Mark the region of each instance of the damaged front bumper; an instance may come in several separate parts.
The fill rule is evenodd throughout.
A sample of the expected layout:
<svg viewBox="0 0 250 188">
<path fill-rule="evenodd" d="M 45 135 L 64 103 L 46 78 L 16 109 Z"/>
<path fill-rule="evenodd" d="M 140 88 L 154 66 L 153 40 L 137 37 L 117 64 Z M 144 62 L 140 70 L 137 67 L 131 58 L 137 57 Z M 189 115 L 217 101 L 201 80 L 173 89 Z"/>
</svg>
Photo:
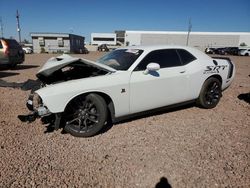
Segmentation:
<svg viewBox="0 0 250 188">
<path fill-rule="evenodd" d="M 38 109 L 31 112 L 30 114 L 26 115 L 18 115 L 18 118 L 23 122 L 29 122 L 29 123 L 34 121 L 38 118 L 51 115 L 51 114 L 47 108 L 45 107 L 39 107 Z"/>
<path fill-rule="evenodd" d="M 35 93 L 31 93 L 28 99 L 26 104 L 27 108 L 32 112 L 26 115 L 18 115 L 19 120 L 23 121 L 21 122 L 26 122 L 30 123 L 34 121 L 38 118 L 41 118 L 42 122 L 45 123 L 49 123 L 53 124 L 55 129 L 59 129 L 61 117 L 61 114 L 52 114 L 47 107 L 43 104 L 42 100 L 39 96 L 39 95 Z"/>
<path fill-rule="evenodd" d="M 32 122 L 36 120 L 36 118 L 37 118 L 50 115 L 52 113 L 43 105 L 42 100 L 36 93 L 31 93 L 28 99 L 26 104 L 27 108 L 31 111 L 31 113 L 27 115 L 19 115 L 18 118 L 23 122 Z"/>
</svg>

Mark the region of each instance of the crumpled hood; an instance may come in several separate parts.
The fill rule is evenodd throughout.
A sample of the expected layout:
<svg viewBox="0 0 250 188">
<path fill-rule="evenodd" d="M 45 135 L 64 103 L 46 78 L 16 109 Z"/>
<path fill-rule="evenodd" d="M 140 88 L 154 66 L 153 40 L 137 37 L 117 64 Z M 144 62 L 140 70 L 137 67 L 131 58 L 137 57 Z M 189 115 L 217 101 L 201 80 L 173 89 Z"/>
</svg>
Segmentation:
<svg viewBox="0 0 250 188">
<path fill-rule="evenodd" d="M 72 63 L 77 62 L 81 62 L 90 65 L 94 67 L 101 68 L 99 69 L 105 70 L 109 72 L 116 72 L 116 70 L 106 65 L 105 65 L 88 60 L 70 56 L 71 55 L 64 54 L 62 55 L 57 57 L 53 57 L 48 60 L 38 72 L 37 75 L 38 78 L 40 76 L 38 75 L 49 76 L 55 72 L 56 71 Z"/>
</svg>

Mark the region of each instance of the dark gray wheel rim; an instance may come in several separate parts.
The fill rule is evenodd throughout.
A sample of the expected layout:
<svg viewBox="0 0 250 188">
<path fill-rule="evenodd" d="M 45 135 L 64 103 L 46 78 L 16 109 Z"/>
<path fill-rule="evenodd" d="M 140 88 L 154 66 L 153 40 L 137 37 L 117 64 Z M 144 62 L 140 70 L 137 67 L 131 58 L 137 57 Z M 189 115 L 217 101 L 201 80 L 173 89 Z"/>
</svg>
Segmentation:
<svg viewBox="0 0 250 188">
<path fill-rule="evenodd" d="M 207 90 L 205 94 L 205 100 L 206 104 L 211 105 L 216 104 L 218 103 L 221 96 L 221 91 L 220 86 L 218 82 L 213 82 L 209 84 L 207 88 Z"/>
<path fill-rule="evenodd" d="M 77 132 L 89 132 L 100 120 L 100 116 L 98 108 L 92 100 L 87 100 L 83 102 L 80 101 L 82 100 L 77 100 L 70 106 L 71 110 L 73 113 L 66 118 L 66 126 L 68 126 L 72 129 Z"/>
</svg>

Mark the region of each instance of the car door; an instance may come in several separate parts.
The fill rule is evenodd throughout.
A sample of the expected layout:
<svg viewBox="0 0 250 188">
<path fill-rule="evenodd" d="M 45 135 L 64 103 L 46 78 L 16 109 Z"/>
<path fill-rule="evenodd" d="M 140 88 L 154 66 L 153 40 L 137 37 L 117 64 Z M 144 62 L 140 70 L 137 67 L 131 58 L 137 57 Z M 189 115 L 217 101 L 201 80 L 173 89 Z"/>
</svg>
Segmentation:
<svg viewBox="0 0 250 188">
<path fill-rule="evenodd" d="M 138 65 L 131 74 L 130 83 L 130 112 L 133 113 L 139 112 L 156 108 L 173 104 L 185 101 L 185 94 L 187 90 L 188 77 L 185 68 L 182 64 L 179 56 L 177 53 L 176 49 L 166 49 L 162 50 L 158 50 L 150 52 Z M 147 74 L 144 73 L 147 65 L 152 62 L 160 64 L 160 70 L 150 72 Z"/>
</svg>

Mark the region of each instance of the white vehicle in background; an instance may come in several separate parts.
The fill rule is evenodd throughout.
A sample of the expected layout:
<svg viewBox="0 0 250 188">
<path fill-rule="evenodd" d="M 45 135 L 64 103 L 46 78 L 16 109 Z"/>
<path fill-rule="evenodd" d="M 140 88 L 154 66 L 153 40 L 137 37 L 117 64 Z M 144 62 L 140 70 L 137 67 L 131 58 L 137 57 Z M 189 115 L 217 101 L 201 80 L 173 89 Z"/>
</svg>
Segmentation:
<svg viewBox="0 0 250 188">
<path fill-rule="evenodd" d="M 55 129 L 62 127 L 68 132 L 74 136 L 85 137 L 92 136 L 96 134 L 106 125 L 108 120 L 115 122 L 123 117 L 172 105 L 177 105 L 189 102 L 195 102 L 200 106 L 207 109 L 214 108 L 218 103 L 222 95 L 222 91 L 229 87 L 233 80 L 235 72 L 234 64 L 227 58 L 212 58 L 200 51 L 194 48 L 178 46 L 134 46 L 130 47 L 117 49 L 105 55 L 96 62 L 65 55 L 50 59 L 47 62 L 37 74 L 38 79 L 42 82 L 42 87 L 31 94 L 27 103 L 27 107 L 33 112 L 28 115 L 20 115 L 19 120 L 24 121 L 32 122 L 38 117 L 54 119 Z"/>
<path fill-rule="evenodd" d="M 215 48 L 206 48 L 205 51 L 206 54 L 214 54 L 215 52 L 214 53 Z"/>
<path fill-rule="evenodd" d="M 33 53 L 33 50 L 29 47 L 22 47 L 22 48 L 25 53 L 25 54 L 29 54 Z"/>
<path fill-rule="evenodd" d="M 242 56 L 250 56 L 250 49 L 242 49 L 239 51 L 239 55 Z"/>
</svg>

